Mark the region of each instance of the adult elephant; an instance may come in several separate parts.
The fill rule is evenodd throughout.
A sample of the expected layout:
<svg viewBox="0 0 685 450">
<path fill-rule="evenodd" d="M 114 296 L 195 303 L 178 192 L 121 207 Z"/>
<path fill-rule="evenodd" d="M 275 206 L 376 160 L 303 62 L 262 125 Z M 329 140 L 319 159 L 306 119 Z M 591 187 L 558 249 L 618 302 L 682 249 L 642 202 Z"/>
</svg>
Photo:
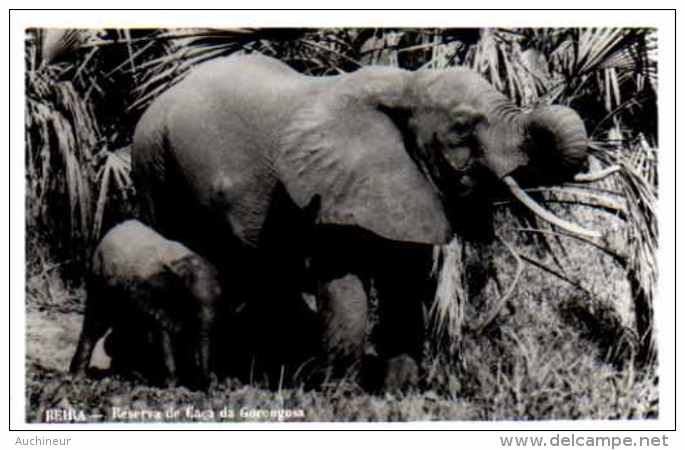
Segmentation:
<svg viewBox="0 0 685 450">
<path fill-rule="evenodd" d="M 536 214 L 573 233 L 595 235 L 591 232 L 555 217 L 534 202 L 518 186 L 562 183 L 587 168 L 586 132 L 581 118 L 570 108 L 548 105 L 523 113 L 477 74 L 464 68 L 412 72 L 390 67 L 367 67 L 350 74 L 325 77 L 304 76 L 277 60 L 257 54 L 216 59 L 196 67 L 186 78 L 156 99 L 139 122 L 133 144 L 133 176 L 147 219 L 159 231 L 194 248 L 221 268 L 234 305 L 259 304 L 269 325 L 287 324 L 293 299 L 308 279 L 314 282 L 323 328 L 324 351 L 333 365 L 342 369 L 361 360 L 365 342 L 369 291 L 373 285 L 379 299 L 380 326 L 377 347 L 387 371 L 386 383 L 397 384 L 415 380 L 423 345 L 424 322 L 421 301 L 434 295 L 435 285 L 430 276 L 433 246 L 446 244 L 457 233 L 471 239 L 488 239 L 492 233 L 486 198 L 493 189 L 504 186 Z M 302 211 L 315 202 L 314 229 L 302 222 Z M 305 256 L 311 256 L 311 264 L 304 266 Z"/>
</svg>

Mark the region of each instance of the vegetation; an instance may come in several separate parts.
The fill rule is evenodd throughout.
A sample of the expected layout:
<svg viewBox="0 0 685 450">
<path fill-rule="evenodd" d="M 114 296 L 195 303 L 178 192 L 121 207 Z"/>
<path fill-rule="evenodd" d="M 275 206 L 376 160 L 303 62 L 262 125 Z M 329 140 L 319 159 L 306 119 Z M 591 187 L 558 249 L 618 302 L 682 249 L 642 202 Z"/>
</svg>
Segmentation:
<svg viewBox="0 0 685 450">
<path fill-rule="evenodd" d="M 504 200 L 496 204 L 497 233 L 505 244 L 494 247 L 487 298 L 466 305 L 465 324 L 463 332 L 461 361 L 454 361 L 440 354 L 430 354 L 425 365 L 427 376 L 421 392 L 379 397 L 363 394 L 348 380 L 313 392 L 296 386 L 275 392 L 228 382 L 215 385 L 208 394 L 150 388 L 114 378 L 97 381 L 72 380 L 57 363 L 51 366 L 28 352 L 27 363 L 27 419 L 40 421 L 45 408 L 68 405 L 103 410 L 113 405 L 162 409 L 169 404 L 193 404 L 199 409 L 244 405 L 267 408 L 305 408 L 307 420 L 384 420 L 612 418 L 655 417 L 658 407 L 653 315 L 656 282 L 657 110 L 656 32 L 645 29 L 237 29 L 226 30 L 178 29 L 173 30 L 28 30 L 26 45 L 26 103 L 27 309 L 59 320 L 82 309 L 82 277 L 86 257 L 104 230 L 135 212 L 135 193 L 131 184 L 129 147 L 134 125 L 149 103 L 201 61 L 239 52 L 259 52 L 280 58 L 303 73 L 322 75 L 353 71 L 364 65 L 380 64 L 422 70 L 458 65 L 470 65 L 524 109 L 540 103 L 560 103 L 576 108 L 585 120 L 591 139 L 592 164 L 595 169 L 616 164 L 622 168 L 617 174 L 594 184 L 538 189 L 533 192 L 556 213 L 607 231 L 599 242 L 588 242 L 553 230 Z M 465 248 L 464 264 L 475 250 Z M 507 290 L 506 301 L 494 302 Z"/>
</svg>

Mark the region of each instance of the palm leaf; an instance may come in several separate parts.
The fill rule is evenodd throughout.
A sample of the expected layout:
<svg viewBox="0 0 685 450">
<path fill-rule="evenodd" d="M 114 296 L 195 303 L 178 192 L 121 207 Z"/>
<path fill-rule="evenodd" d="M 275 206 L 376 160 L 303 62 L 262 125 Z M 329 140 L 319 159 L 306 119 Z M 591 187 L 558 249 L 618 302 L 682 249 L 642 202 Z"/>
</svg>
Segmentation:
<svg viewBox="0 0 685 450">
<path fill-rule="evenodd" d="M 125 196 L 126 191 L 130 190 L 134 186 L 130 177 L 131 167 L 130 147 L 125 147 L 114 151 L 105 151 L 103 156 L 104 162 L 96 175 L 97 183 L 99 186 L 99 190 L 93 222 L 93 235 L 99 237 L 102 232 L 106 208 L 111 204 L 110 200 L 116 196 Z"/>
</svg>

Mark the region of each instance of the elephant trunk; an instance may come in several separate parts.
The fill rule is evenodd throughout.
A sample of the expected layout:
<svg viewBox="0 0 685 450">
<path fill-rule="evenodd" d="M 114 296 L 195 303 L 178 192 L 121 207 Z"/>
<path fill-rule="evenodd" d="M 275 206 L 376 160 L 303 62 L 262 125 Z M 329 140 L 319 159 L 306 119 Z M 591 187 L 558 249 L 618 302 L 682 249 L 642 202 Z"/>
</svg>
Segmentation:
<svg viewBox="0 0 685 450">
<path fill-rule="evenodd" d="M 580 117 L 573 109 L 564 106 L 553 105 L 539 107 L 527 114 L 524 121 L 525 147 L 530 159 L 530 167 L 534 172 L 537 184 L 557 183 L 561 181 L 571 180 L 577 173 L 586 171 L 588 166 L 587 151 L 588 138 L 584 123 Z"/>
<path fill-rule="evenodd" d="M 588 168 L 588 137 L 583 121 L 573 109 L 564 106 L 553 105 L 539 107 L 523 117 L 523 132 L 525 136 L 525 146 L 529 159 L 529 169 L 535 177 L 536 184 L 545 184 L 549 182 L 556 184 L 562 181 L 591 182 L 597 181 L 620 170 L 619 166 L 612 166 L 593 173 L 584 173 Z"/>
<path fill-rule="evenodd" d="M 557 184 L 563 181 L 593 182 L 605 177 L 617 171 L 617 167 L 611 167 L 596 173 L 584 173 L 588 166 L 587 144 L 588 140 L 586 131 L 583 121 L 575 111 L 567 107 L 555 105 L 539 107 L 524 117 L 522 130 L 524 134 L 524 148 L 529 162 L 501 178 L 514 197 L 540 218 L 572 234 L 593 238 L 599 237 L 600 233 L 585 228 L 557 217 L 537 203 L 520 187 L 519 181 L 526 185 L 534 185 Z"/>
</svg>

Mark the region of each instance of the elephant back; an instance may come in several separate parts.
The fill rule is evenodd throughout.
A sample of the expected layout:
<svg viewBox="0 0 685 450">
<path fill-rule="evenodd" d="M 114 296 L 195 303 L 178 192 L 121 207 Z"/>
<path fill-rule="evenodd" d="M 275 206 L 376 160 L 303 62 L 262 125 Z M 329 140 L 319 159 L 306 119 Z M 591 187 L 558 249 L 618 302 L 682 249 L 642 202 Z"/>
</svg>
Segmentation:
<svg viewBox="0 0 685 450">
<path fill-rule="evenodd" d="M 186 78 L 157 98 L 142 117 L 136 129 L 132 151 L 133 179 L 141 200 L 142 218 L 164 234 L 199 249 L 210 250 L 221 245 L 229 231 L 241 242 L 249 246 L 257 246 L 278 180 L 270 169 L 272 155 L 277 149 L 279 131 L 293 109 L 305 101 L 312 83 L 286 65 L 272 58 L 256 55 L 222 58 L 202 64 L 193 69 Z"/>
<path fill-rule="evenodd" d="M 189 249 L 180 243 L 168 240 L 149 227 L 136 220 L 127 220 L 108 231 L 94 251 L 92 265 L 92 273 L 97 276 L 109 281 L 118 282 L 141 280 L 146 280 L 163 271 L 163 263 L 178 260 L 193 254 Z"/>
</svg>

